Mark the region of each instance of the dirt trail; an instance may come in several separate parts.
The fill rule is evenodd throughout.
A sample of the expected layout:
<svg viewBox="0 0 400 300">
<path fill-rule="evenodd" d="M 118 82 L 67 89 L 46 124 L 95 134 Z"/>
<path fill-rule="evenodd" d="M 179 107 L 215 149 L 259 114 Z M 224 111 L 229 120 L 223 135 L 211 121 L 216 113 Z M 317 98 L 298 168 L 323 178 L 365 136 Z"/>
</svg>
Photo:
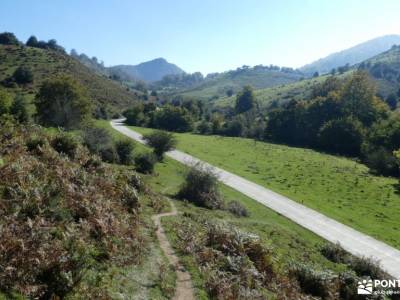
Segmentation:
<svg viewBox="0 0 400 300">
<path fill-rule="evenodd" d="M 175 254 L 166 236 L 163 228 L 161 224 L 161 218 L 168 216 L 173 216 L 177 215 L 177 210 L 174 204 L 170 201 L 171 208 L 171 212 L 158 214 L 151 217 L 157 229 L 156 234 L 160 244 L 162 250 L 166 256 L 170 264 L 172 264 L 176 271 L 177 277 L 175 294 L 172 299 L 177 300 L 195 300 L 193 287 L 190 274 L 186 271 L 179 261 L 178 257 Z"/>
</svg>

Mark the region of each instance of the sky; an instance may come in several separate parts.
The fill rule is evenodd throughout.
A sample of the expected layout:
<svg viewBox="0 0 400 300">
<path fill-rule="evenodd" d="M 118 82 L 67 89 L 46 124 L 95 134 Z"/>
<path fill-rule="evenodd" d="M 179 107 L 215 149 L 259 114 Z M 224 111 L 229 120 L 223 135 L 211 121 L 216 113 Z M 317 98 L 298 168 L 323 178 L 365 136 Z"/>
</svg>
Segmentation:
<svg viewBox="0 0 400 300">
<path fill-rule="evenodd" d="M 187 72 L 199 71 L 205 74 L 213 72 L 221 72 L 244 65 L 271 64 L 290 67 L 298 67 L 334 52 L 350 47 L 358 43 L 380 36 L 390 34 L 400 34 L 400 0 L 149 0 L 143 1 L 129 0 L 0 0 L 0 31 L 12 31 L 21 41 L 26 41 L 30 35 L 34 35 L 39 39 L 46 40 L 54 38 L 69 51 L 73 48 L 90 56 L 94 56 L 104 61 L 107 66 L 119 64 L 134 64 L 160 57 L 178 65 Z"/>
</svg>

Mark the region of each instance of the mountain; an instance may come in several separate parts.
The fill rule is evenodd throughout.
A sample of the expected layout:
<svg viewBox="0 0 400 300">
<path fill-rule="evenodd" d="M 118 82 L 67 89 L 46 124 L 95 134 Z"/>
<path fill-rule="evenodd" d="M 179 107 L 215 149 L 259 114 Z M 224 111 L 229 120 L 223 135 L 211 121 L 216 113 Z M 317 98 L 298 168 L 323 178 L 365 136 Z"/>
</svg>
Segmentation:
<svg viewBox="0 0 400 300">
<path fill-rule="evenodd" d="M 0 45 L 0 78 L 0 84 L 4 85 L 10 92 L 17 93 L 22 92 L 32 99 L 42 82 L 54 76 L 63 74 L 71 76 L 84 86 L 87 91 L 90 98 L 97 107 L 105 109 L 111 113 L 126 107 L 137 100 L 139 96 L 138 92 L 130 90 L 125 86 L 93 71 L 72 57 L 62 52 L 45 49 L 7 45 Z M 34 79 L 32 84 L 17 86 L 10 78 L 14 72 L 19 66 L 23 66 L 31 70 Z"/>
<path fill-rule="evenodd" d="M 387 35 L 385 36 L 379 37 L 357 45 L 348 49 L 332 54 L 324 58 L 322 58 L 310 64 L 304 66 L 300 68 L 300 71 L 309 75 L 315 72 L 319 72 L 321 74 L 330 72 L 333 68 L 337 68 L 343 66 L 347 64 L 352 65 L 359 63 L 372 57 L 389 49 L 394 45 L 400 44 L 400 35 Z"/>
<path fill-rule="evenodd" d="M 222 73 L 209 74 L 206 78 L 195 85 L 195 86 L 175 92 L 178 94 L 194 97 L 205 100 L 216 99 L 224 96 L 227 94 L 236 93 L 246 85 L 250 85 L 257 89 L 260 89 L 295 82 L 305 76 L 299 71 L 288 68 L 281 68 L 277 66 L 265 66 L 259 65 L 252 68 L 246 66 Z"/>
<path fill-rule="evenodd" d="M 146 62 L 141 63 L 137 65 L 119 65 L 108 68 L 111 73 L 123 73 L 131 78 L 131 80 L 139 79 L 148 82 L 153 82 L 161 80 L 165 75 L 177 75 L 185 73 L 183 70 L 174 64 L 170 63 L 164 58 L 158 58 L 153 60 Z"/>
</svg>

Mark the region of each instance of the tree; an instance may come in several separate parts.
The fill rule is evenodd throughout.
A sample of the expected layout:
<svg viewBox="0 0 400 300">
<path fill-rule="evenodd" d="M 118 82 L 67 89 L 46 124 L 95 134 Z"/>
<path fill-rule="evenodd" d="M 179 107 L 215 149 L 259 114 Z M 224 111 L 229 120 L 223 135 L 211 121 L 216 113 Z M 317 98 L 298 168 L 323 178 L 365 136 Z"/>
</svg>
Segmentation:
<svg viewBox="0 0 400 300">
<path fill-rule="evenodd" d="M 246 112 L 254 108 L 255 104 L 255 97 L 253 92 L 253 88 L 248 85 L 243 87 L 242 91 L 238 93 L 236 100 L 235 110 L 238 114 Z"/>
<path fill-rule="evenodd" d="M 164 130 L 179 132 L 185 132 L 193 130 L 193 121 L 191 116 L 187 109 L 180 107 L 175 107 L 170 105 L 166 105 L 154 113 L 153 122 L 154 127 Z"/>
<path fill-rule="evenodd" d="M 20 95 L 17 95 L 10 109 L 10 113 L 21 123 L 27 123 L 30 121 L 31 117 L 28 107 L 29 105 L 27 100 L 24 96 L 19 94 Z"/>
<path fill-rule="evenodd" d="M 33 35 L 30 37 L 29 38 L 26 43 L 26 46 L 35 47 L 39 46 L 38 45 L 38 41 L 37 38 Z"/>
<path fill-rule="evenodd" d="M 72 78 L 68 76 L 63 76 L 44 82 L 41 86 L 37 95 L 34 101 L 36 107 L 38 122 L 46 126 L 59 126 L 68 129 L 78 128 L 85 121 L 90 117 L 91 111 L 91 104 L 87 97 L 83 87 Z"/>
<path fill-rule="evenodd" d="M 388 96 L 385 101 L 390 108 L 391 110 L 395 110 L 396 109 L 398 100 L 395 94 L 392 94 L 388 95 Z"/>
<path fill-rule="evenodd" d="M 133 157 L 134 143 L 129 140 L 121 140 L 117 142 L 116 141 L 115 147 L 116 145 L 116 150 L 118 154 L 120 163 L 125 165 L 129 165 L 133 163 Z"/>
<path fill-rule="evenodd" d="M 234 93 L 234 92 L 232 88 L 230 88 L 226 91 L 226 95 L 229 97 L 231 97 Z"/>
<path fill-rule="evenodd" d="M 359 121 L 349 118 L 333 120 L 328 122 L 320 129 L 319 136 L 319 144 L 321 148 L 325 150 L 330 152 L 352 156 L 357 156 L 360 154 L 361 146 L 364 136 L 364 130 L 362 125 Z"/>
<path fill-rule="evenodd" d="M 32 83 L 33 81 L 33 75 L 32 71 L 28 68 L 24 66 L 21 66 L 17 68 L 13 74 L 13 78 L 16 83 L 21 84 L 25 84 Z"/>
<path fill-rule="evenodd" d="M 171 150 L 176 146 L 177 142 L 177 141 L 173 134 L 165 131 L 156 130 L 158 131 L 153 131 L 152 133 L 144 135 L 144 137 L 143 137 L 147 144 L 153 148 L 154 153 L 160 161 L 162 161 L 164 156 L 164 153 Z"/>
<path fill-rule="evenodd" d="M 368 126 L 378 119 L 383 112 L 384 109 L 382 101 L 375 96 L 376 92 L 375 86 L 372 82 L 368 74 L 364 71 L 356 71 L 345 84 L 342 91 L 341 96 L 343 103 L 343 109 L 346 115 L 350 116 L 352 118 L 356 118 L 362 122 L 363 124 Z"/>
<path fill-rule="evenodd" d="M 329 93 L 334 91 L 338 91 L 341 89 L 343 84 L 342 81 L 337 78 L 338 77 L 331 76 L 321 83 L 316 84 L 312 89 L 311 94 L 311 98 L 324 97 L 328 96 Z"/>
<path fill-rule="evenodd" d="M 4 33 L 0 33 L 0 44 L 7 45 L 20 45 L 20 43 L 19 41 L 13 33 L 7 32 L 2 32 Z"/>
<path fill-rule="evenodd" d="M 12 105 L 13 101 L 12 97 L 4 90 L 0 88 L 0 116 L 4 114 L 6 114 L 10 112 L 10 109 Z"/>
<path fill-rule="evenodd" d="M 144 109 L 142 104 L 138 103 L 140 104 L 137 104 L 131 108 L 125 111 L 123 114 L 126 119 L 126 121 L 125 121 L 128 125 L 135 126 L 142 126 L 144 122 L 145 118 L 145 116 L 143 112 Z"/>
<path fill-rule="evenodd" d="M 314 78 L 319 77 L 319 72 L 315 71 L 317 72 L 314 72 L 313 76 Z"/>
<path fill-rule="evenodd" d="M 76 49 L 71 49 L 70 54 L 70 56 L 77 58 L 79 57 L 79 55 Z"/>
</svg>

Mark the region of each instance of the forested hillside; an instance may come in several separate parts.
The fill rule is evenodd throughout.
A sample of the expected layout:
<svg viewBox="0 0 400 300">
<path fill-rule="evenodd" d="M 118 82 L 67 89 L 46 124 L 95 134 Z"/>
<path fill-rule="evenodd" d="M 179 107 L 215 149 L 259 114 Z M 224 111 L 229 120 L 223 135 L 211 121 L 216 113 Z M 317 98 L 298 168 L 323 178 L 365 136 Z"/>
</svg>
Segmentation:
<svg viewBox="0 0 400 300">
<path fill-rule="evenodd" d="M 0 45 L 0 84 L 12 93 L 22 93 L 32 98 L 37 91 L 39 86 L 46 80 L 52 77 L 63 75 L 69 75 L 76 79 L 79 83 L 86 86 L 88 95 L 95 105 L 104 109 L 110 112 L 115 112 L 135 102 L 139 97 L 138 92 L 131 91 L 123 85 L 104 76 L 99 75 L 80 63 L 80 62 L 61 51 L 57 51 L 53 50 L 21 45 Z M 22 77 L 28 77 L 19 79 L 18 72 L 23 73 Z"/>
</svg>

